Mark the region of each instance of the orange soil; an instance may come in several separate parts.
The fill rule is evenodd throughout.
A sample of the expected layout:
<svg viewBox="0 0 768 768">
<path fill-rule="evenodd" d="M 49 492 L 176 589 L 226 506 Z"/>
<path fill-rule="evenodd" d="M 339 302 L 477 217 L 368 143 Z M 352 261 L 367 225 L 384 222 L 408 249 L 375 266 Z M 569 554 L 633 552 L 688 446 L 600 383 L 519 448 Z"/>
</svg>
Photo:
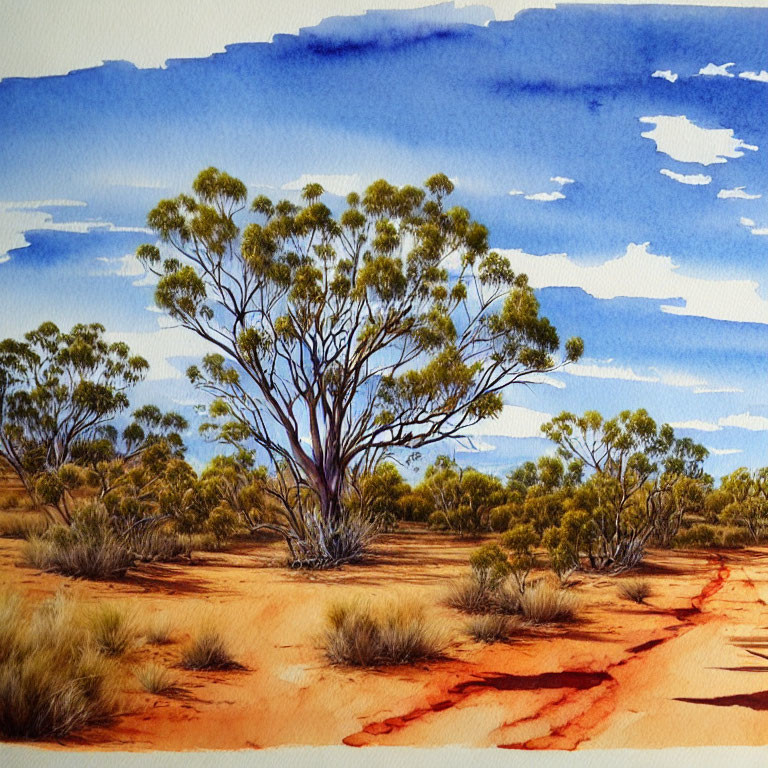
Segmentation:
<svg viewBox="0 0 768 768">
<path fill-rule="evenodd" d="M 144 566 L 116 584 L 76 581 L 17 566 L 21 542 L 0 539 L 0 579 L 37 599 L 61 588 L 87 602 L 108 601 L 131 607 L 141 626 L 167 616 L 175 628 L 172 645 L 142 646 L 131 653 L 129 667 L 152 659 L 171 667 L 183 692 L 173 697 L 151 696 L 127 674 L 122 714 L 111 724 L 47 746 L 67 749 L 144 750 L 234 749 L 292 745 L 391 745 L 434 746 L 454 744 L 528 749 L 639 748 L 703 745 L 756 745 L 768 743 L 768 676 L 768 661 L 738 645 L 737 637 L 751 636 L 749 648 L 762 652 L 768 641 L 764 598 L 768 598 L 768 549 L 710 553 L 653 552 L 641 570 L 655 591 L 644 606 L 618 599 L 614 578 L 580 575 L 574 588 L 583 602 L 582 619 L 574 625 L 526 632 L 511 643 L 484 646 L 465 639 L 465 617 L 438 604 L 449 580 L 466 572 L 469 553 L 479 544 L 415 530 L 382 537 L 369 563 L 328 572 L 297 572 L 278 567 L 283 554 L 279 544 L 249 544 L 229 553 L 199 555 L 194 563 Z M 329 666 L 318 644 L 328 601 L 354 595 L 377 597 L 395 594 L 415 598 L 430 605 L 435 618 L 454 638 L 445 660 L 387 669 L 363 670 Z M 214 621 L 232 642 L 245 670 L 225 672 L 189 672 L 176 668 L 183 644 L 201 620 Z"/>
</svg>

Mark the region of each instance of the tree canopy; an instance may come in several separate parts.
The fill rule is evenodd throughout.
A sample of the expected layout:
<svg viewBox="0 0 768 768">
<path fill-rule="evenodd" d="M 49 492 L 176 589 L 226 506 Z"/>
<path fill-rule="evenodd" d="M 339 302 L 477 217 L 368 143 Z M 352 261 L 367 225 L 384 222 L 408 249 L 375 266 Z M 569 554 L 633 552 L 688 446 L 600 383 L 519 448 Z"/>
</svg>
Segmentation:
<svg viewBox="0 0 768 768">
<path fill-rule="evenodd" d="M 427 179 L 423 188 L 376 181 L 361 196 L 352 192 L 338 217 L 320 200 L 325 190 L 314 182 L 303 189 L 300 204 L 259 196 L 247 207 L 247 189 L 241 181 L 212 167 L 197 176 L 192 193 L 161 201 L 148 215 L 148 224 L 171 249 L 171 255 L 147 243 L 136 254 L 158 278 L 156 303 L 178 322 L 208 341 L 216 351 L 188 371 L 191 381 L 213 396 L 211 431 L 220 440 L 238 445 L 255 442 L 295 487 L 309 492 L 282 498 L 306 520 L 316 513 L 326 526 L 343 517 L 345 484 L 370 470 L 394 447 L 414 449 L 452 436 L 501 411 L 504 388 L 581 356 L 580 339 L 570 339 L 560 360 L 558 334 L 547 318 L 539 316 L 539 305 L 524 275 L 514 273 L 508 260 L 488 247 L 488 231 L 463 208 L 446 204 L 454 184 L 442 173 Z M 320 559 L 344 560 L 344 552 L 326 553 Z M 297 539 L 289 525 L 285 537 Z M 246 221 L 246 207 L 255 220 Z"/>
</svg>

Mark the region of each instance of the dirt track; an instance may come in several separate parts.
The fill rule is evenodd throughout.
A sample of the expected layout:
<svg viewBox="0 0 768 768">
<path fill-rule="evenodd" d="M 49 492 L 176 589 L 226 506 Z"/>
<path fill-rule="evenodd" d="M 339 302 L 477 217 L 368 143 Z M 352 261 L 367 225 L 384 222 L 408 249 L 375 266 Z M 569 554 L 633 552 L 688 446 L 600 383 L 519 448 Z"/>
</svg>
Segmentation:
<svg viewBox="0 0 768 768">
<path fill-rule="evenodd" d="M 768 550 L 758 549 L 712 553 L 652 553 L 642 571 L 655 589 L 646 606 L 618 600 L 614 579 L 582 575 L 575 589 L 583 601 L 583 619 L 575 625 L 526 633 L 512 643 L 484 646 L 465 640 L 462 616 L 437 604 L 448 580 L 465 571 L 469 553 L 477 544 L 414 531 L 384 537 L 371 563 L 326 573 L 299 573 L 277 567 L 282 552 L 278 545 L 249 545 L 233 553 L 204 555 L 196 565 L 146 566 L 118 584 L 75 581 L 16 567 L 20 542 L 0 539 L 0 565 L 3 581 L 39 599 L 60 587 L 87 601 L 127 602 L 142 622 L 168 615 L 176 628 L 173 645 L 137 648 L 130 661 L 136 665 L 152 658 L 173 667 L 191 627 L 203 619 L 215 621 L 234 645 L 245 671 L 208 673 L 174 671 L 184 692 L 173 698 L 149 696 L 127 679 L 124 712 L 110 727 L 95 729 L 56 747 L 134 750 L 232 749 L 304 744 L 393 745 L 431 746 L 453 744 L 530 749 L 650 747 L 768 743 L 768 660 L 752 654 L 736 638 L 749 637 L 748 648 L 761 654 L 768 645 Z M 445 660 L 411 667 L 365 671 L 331 667 L 325 662 L 317 641 L 328 601 L 353 594 L 380 596 L 404 594 L 433 606 L 434 615 L 455 637 Z"/>
</svg>

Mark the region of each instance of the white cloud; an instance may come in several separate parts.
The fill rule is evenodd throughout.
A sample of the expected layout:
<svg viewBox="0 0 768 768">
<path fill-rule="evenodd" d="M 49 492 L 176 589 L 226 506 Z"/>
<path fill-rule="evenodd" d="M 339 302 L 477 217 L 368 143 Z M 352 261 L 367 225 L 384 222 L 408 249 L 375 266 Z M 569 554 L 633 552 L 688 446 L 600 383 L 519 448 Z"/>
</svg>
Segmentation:
<svg viewBox="0 0 768 768">
<path fill-rule="evenodd" d="M 673 422 L 669 425 L 675 429 L 703 431 L 711 432 L 718 431 L 722 428 L 716 424 L 697 419 L 691 420 L 680 422 Z"/>
<path fill-rule="evenodd" d="M 525 199 L 528 200 L 544 202 L 550 202 L 565 198 L 565 195 L 558 191 L 551 192 L 543 192 L 525 195 Z"/>
<path fill-rule="evenodd" d="M 733 78 L 734 74 L 729 72 L 728 69 L 734 66 L 735 62 L 731 62 L 720 65 L 715 64 L 710 62 L 704 67 L 700 69 L 698 74 L 704 76 L 720 76 Z"/>
<path fill-rule="evenodd" d="M 683 372 L 668 372 L 660 371 L 654 367 L 650 369 L 657 373 L 662 384 L 669 386 L 684 388 L 690 388 L 704 386 L 707 382 L 693 375 Z"/>
<path fill-rule="evenodd" d="M 731 455 L 736 454 L 743 453 L 743 449 L 726 449 L 708 448 L 707 450 L 713 455 Z"/>
<path fill-rule="evenodd" d="M 623 255 L 594 266 L 583 266 L 569 259 L 566 254 L 530 255 L 518 250 L 503 251 L 509 258 L 515 271 L 527 274 L 532 288 L 559 287 L 579 287 L 599 300 L 620 297 L 658 299 L 682 299 L 683 306 L 662 305 L 662 311 L 673 314 L 705 317 L 713 319 L 768 324 L 768 300 L 761 298 L 758 283 L 746 280 L 698 278 L 679 273 L 679 267 L 669 257 L 654 255 L 648 251 L 649 243 L 639 244 L 631 243 Z"/>
<path fill-rule="evenodd" d="M 636 373 L 632 368 L 619 366 L 611 366 L 599 365 L 592 363 L 574 363 L 564 368 L 565 372 L 571 375 L 583 377 L 606 379 L 615 379 L 640 382 L 657 383 L 661 380 L 658 376 L 647 376 Z"/>
<path fill-rule="evenodd" d="M 496 446 L 477 438 L 467 436 L 454 439 L 454 448 L 457 453 L 483 453 L 496 450 Z"/>
<path fill-rule="evenodd" d="M 40 209 L 47 207 L 83 207 L 87 204 L 81 201 L 63 200 L 39 200 L 41 201 L 5 202 L 0 201 L 0 264 L 10 260 L 10 251 L 27 247 L 30 245 L 25 236 L 28 232 L 41 230 L 67 232 L 84 234 L 96 229 L 102 229 L 111 232 L 124 232 L 128 231 L 149 232 L 146 228 L 123 227 L 101 220 L 55 222 L 52 215 Z"/>
<path fill-rule="evenodd" d="M 754 416 L 747 412 L 718 419 L 718 425 L 725 427 L 734 427 L 752 431 L 768 431 L 768 418 L 760 416 Z"/>
<path fill-rule="evenodd" d="M 739 78 L 750 80 L 758 82 L 768 83 L 768 71 L 762 69 L 759 73 L 754 71 L 747 71 L 739 73 Z"/>
<path fill-rule="evenodd" d="M 107 264 L 107 271 L 96 273 L 99 274 L 115 275 L 125 277 L 133 277 L 144 276 L 146 272 L 144 267 L 134 253 L 128 253 L 121 257 L 113 258 L 101 257 L 97 257 L 96 261 Z"/>
<path fill-rule="evenodd" d="M 575 183 L 575 180 L 567 177 L 559 176 L 554 176 L 550 178 L 550 182 L 551 181 L 558 184 L 562 186 Z"/>
<path fill-rule="evenodd" d="M 220 350 L 199 337 L 194 332 L 178 327 L 162 327 L 158 330 L 147 332 L 121 331 L 111 331 L 105 334 L 105 339 L 110 343 L 120 341 L 127 343 L 133 353 L 146 358 L 150 365 L 147 380 L 183 379 L 183 373 L 169 362 L 171 358 L 184 357 L 193 357 L 200 358 L 205 355 Z M 167 318 L 158 318 L 159 323 Z"/>
<path fill-rule="evenodd" d="M 526 377 L 526 381 L 536 384 L 544 384 L 559 389 L 567 388 L 565 382 L 558 378 L 540 373 L 535 373 Z"/>
<path fill-rule="evenodd" d="M 751 234 L 754 235 L 760 236 L 764 236 L 768 235 L 768 228 L 763 227 L 761 228 L 755 228 L 751 229 Z"/>
<path fill-rule="evenodd" d="M 672 116 L 658 115 L 638 118 L 641 122 L 655 125 L 652 130 L 642 133 L 641 136 L 652 140 L 656 143 L 657 151 L 667 155 L 678 161 L 707 165 L 727 162 L 727 158 L 737 158 L 743 156 L 742 148 L 757 152 L 758 148 L 734 137 L 733 129 L 707 129 L 698 127 L 685 116 Z"/>
<path fill-rule="evenodd" d="M 740 223 L 742 226 L 749 227 L 755 227 L 755 223 L 752 219 L 745 217 L 741 217 L 740 219 Z"/>
<path fill-rule="evenodd" d="M 345 175 L 302 174 L 299 178 L 288 182 L 282 185 L 281 189 L 289 191 L 294 190 L 302 190 L 308 183 L 318 183 L 328 192 L 333 195 L 344 196 L 353 191 L 360 191 L 364 185 L 359 174 Z"/>
<path fill-rule="evenodd" d="M 712 177 L 707 175 L 701 174 L 685 175 L 677 173 L 667 169 L 663 168 L 660 173 L 678 182 L 689 185 L 707 185 L 712 181 Z"/>
<path fill-rule="evenodd" d="M 514 196 L 525 195 L 524 191 L 515 189 L 508 191 L 508 195 Z"/>
<path fill-rule="evenodd" d="M 745 190 L 745 185 L 731 189 L 721 189 L 716 196 L 721 199 L 737 199 L 750 200 L 762 198 L 762 194 L 748 194 Z"/>
<path fill-rule="evenodd" d="M 692 390 L 694 394 L 709 394 L 732 393 L 739 393 L 743 392 L 743 389 L 732 387 L 715 387 L 711 388 L 705 387 L 696 387 Z"/>
<path fill-rule="evenodd" d="M 518 406 L 504 405 L 502 412 L 497 419 L 484 419 L 476 425 L 465 430 L 465 436 L 490 436 L 520 438 L 543 437 L 540 426 L 553 418 L 550 414 Z"/>
<path fill-rule="evenodd" d="M 674 83 L 678 78 L 678 74 L 674 73 L 670 70 L 657 70 L 650 76 L 656 78 L 662 78 L 672 83 Z"/>
</svg>

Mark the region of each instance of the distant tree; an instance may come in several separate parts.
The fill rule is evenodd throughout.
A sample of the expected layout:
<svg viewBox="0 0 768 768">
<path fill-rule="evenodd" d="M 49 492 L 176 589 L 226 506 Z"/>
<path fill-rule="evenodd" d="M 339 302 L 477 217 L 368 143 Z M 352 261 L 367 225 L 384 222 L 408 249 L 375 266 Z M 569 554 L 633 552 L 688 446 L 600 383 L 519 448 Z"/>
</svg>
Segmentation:
<svg viewBox="0 0 768 768">
<path fill-rule="evenodd" d="M 454 185 L 442 173 L 427 180 L 424 187 L 396 187 L 380 179 L 362 195 L 349 194 L 345 211 L 336 219 L 320 199 L 324 191 L 318 183 L 305 186 L 301 204 L 256 197 L 249 209 L 259 218 L 241 229 L 240 216 L 246 207 L 247 189 L 241 181 L 212 167 L 197 175 L 192 193 L 161 201 L 148 215 L 148 224 L 175 253 L 165 259 L 155 245 L 142 245 L 136 255 L 158 278 L 156 303 L 180 324 L 219 349 L 188 371 L 193 384 L 216 398 L 211 407 L 220 440 L 240 445 L 254 443 L 268 454 L 275 475 L 286 480 L 275 493 L 284 508 L 282 533 L 292 550 L 294 563 L 321 567 L 360 558 L 365 538 L 348 536 L 354 523 L 346 499 L 350 478 L 363 476 L 394 448 L 416 449 L 455 435 L 502 410 L 502 391 L 511 384 L 529 381 L 531 374 L 555 369 L 559 340 L 555 328 L 543 316 L 525 276 L 514 274 L 507 259 L 488 248 L 488 231 L 462 207 L 445 205 Z M 573 338 L 565 344 L 564 362 L 579 358 L 584 345 Z"/>
<path fill-rule="evenodd" d="M 403 478 L 393 462 L 384 461 L 379 463 L 373 471 L 360 478 L 355 484 L 355 498 L 352 503 L 359 503 L 362 510 L 376 522 L 382 530 L 392 530 L 397 527 L 397 523 L 403 516 L 402 500 L 411 493 L 411 487 Z"/>
<path fill-rule="evenodd" d="M 729 496 L 730 502 L 722 511 L 720 515 L 721 521 L 733 523 L 745 527 L 755 543 L 759 542 L 768 523 L 768 466 L 752 472 L 746 468 L 742 467 L 722 478 L 720 489 Z"/>
<path fill-rule="evenodd" d="M 567 512 L 556 530 L 547 532 L 545 539 L 552 556 L 559 561 L 564 572 L 577 564 L 566 562 L 570 556 L 580 565 L 583 557 L 596 570 L 620 571 L 640 563 L 651 537 L 657 529 L 659 505 L 654 503 L 663 489 L 671 488 L 680 477 L 700 477 L 702 463 L 707 454 L 706 449 L 688 440 L 675 440 L 673 429 L 667 423 L 659 427 L 643 408 L 633 412 L 624 410 L 615 418 L 606 420 L 596 411 L 587 411 L 580 417 L 566 411 L 542 426 L 543 432 L 558 445 L 559 453 L 567 460 L 576 460 L 592 472 L 592 476 L 577 490 L 566 505 Z M 577 537 L 570 541 L 566 537 Z"/>
<path fill-rule="evenodd" d="M 65 469 L 73 460 L 73 452 L 89 442 L 100 439 L 109 422 L 128 408 L 128 391 L 145 376 L 148 364 L 142 357 L 131 355 L 127 345 L 120 342 L 109 343 L 104 338 L 104 327 L 98 324 L 75 325 L 69 333 L 63 333 L 52 323 L 48 322 L 26 334 L 23 341 L 6 339 L 0 343 L 0 452 L 17 474 L 35 504 L 46 503 L 57 508 L 64 518 L 68 519 L 67 491 L 77 481 L 77 472 Z"/>
</svg>

